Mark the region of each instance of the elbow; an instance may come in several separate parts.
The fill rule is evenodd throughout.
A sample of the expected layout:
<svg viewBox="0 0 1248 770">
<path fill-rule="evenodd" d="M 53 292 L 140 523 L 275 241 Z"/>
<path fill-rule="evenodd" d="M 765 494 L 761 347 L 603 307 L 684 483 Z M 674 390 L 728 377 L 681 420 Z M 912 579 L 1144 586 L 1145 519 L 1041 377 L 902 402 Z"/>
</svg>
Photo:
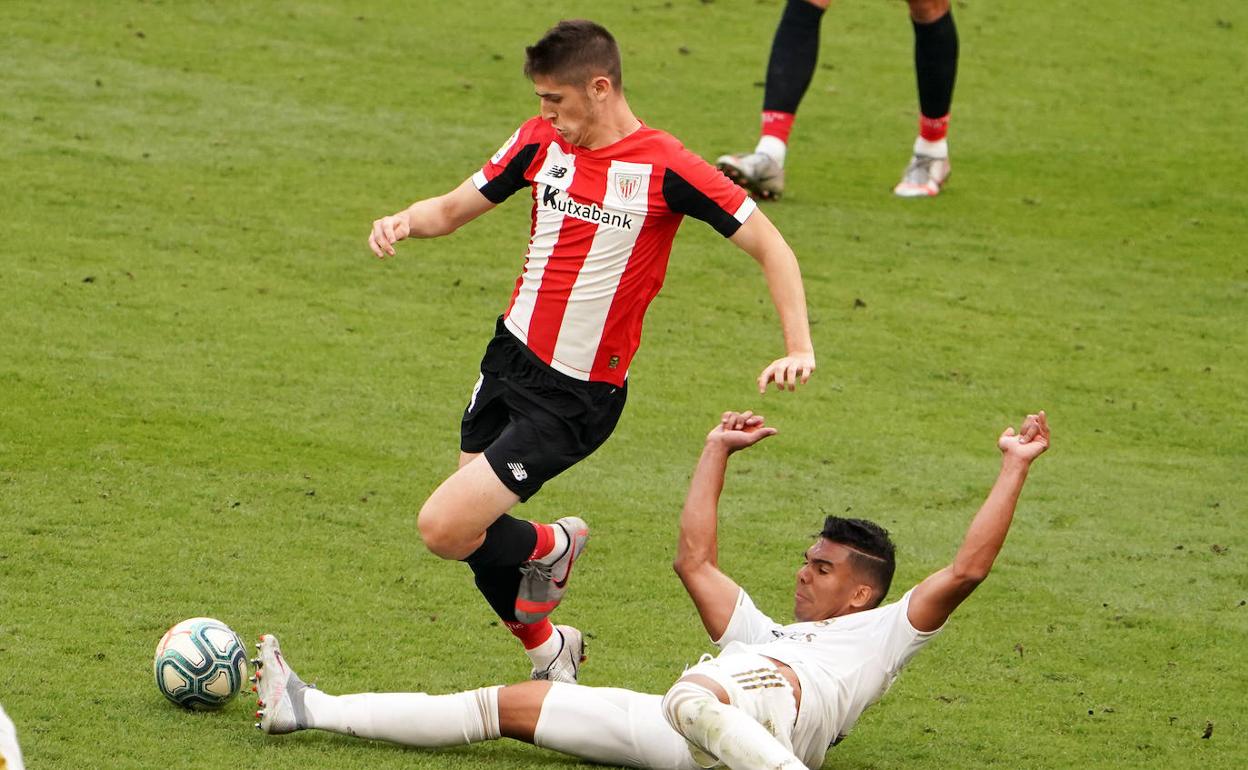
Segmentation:
<svg viewBox="0 0 1248 770">
<path fill-rule="evenodd" d="M 708 564 L 708 560 L 697 556 L 683 555 L 678 554 L 672 563 L 672 568 L 677 576 L 681 578 L 682 582 L 687 578 L 697 572 Z"/>
<path fill-rule="evenodd" d="M 959 566 L 955 565 L 953 572 L 953 577 L 956 581 L 973 589 L 982 583 L 987 577 L 990 571 L 991 566 Z"/>
</svg>

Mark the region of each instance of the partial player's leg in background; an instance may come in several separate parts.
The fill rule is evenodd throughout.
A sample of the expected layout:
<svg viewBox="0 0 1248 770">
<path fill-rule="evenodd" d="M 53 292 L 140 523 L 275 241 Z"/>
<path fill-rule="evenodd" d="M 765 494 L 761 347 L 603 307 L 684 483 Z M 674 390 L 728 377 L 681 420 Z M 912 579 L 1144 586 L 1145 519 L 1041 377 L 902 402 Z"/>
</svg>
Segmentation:
<svg viewBox="0 0 1248 770">
<path fill-rule="evenodd" d="M 784 165 L 787 153 L 787 143 L 794 123 L 797 110 L 812 81 L 818 58 L 821 20 L 831 0 L 788 0 L 774 36 L 766 75 L 760 138 L 753 153 L 721 156 L 716 163 L 725 174 L 759 198 L 778 199 L 784 190 Z"/>
<path fill-rule="evenodd" d="M 959 49 L 957 32 L 948 0 L 910 0 L 909 6 L 915 38 L 914 54 L 920 111 L 919 134 L 914 143 L 912 160 L 893 192 L 902 197 L 936 196 L 949 176 L 950 167 L 947 137 L 950 110 L 956 77 Z"/>
</svg>

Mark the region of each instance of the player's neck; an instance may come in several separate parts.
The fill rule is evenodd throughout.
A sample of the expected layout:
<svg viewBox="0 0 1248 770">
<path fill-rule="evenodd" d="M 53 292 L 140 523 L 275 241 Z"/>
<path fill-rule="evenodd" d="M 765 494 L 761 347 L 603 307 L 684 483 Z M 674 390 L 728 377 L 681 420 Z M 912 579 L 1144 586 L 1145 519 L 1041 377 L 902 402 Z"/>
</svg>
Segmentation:
<svg viewBox="0 0 1248 770">
<path fill-rule="evenodd" d="M 589 150 L 597 150 L 614 144 L 625 138 L 641 128 L 641 122 L 632 112 L 625 100 L 621 100 L 608 110 L 587 137 L 585 142 L 582 146 Z"/>
</svg>

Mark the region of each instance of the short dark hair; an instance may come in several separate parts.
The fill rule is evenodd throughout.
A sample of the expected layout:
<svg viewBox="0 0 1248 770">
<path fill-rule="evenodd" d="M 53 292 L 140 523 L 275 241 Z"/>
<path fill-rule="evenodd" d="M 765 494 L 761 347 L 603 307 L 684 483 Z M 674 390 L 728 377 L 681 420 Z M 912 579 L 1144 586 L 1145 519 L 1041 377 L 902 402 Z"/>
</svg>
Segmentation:
<svg viewBox="0 0 1248 770">
<path fill-rule="evenodd" d="M 871 607 L 877 607 L 888 593 L 895 570 L 895 545 L 892 541 L 887 530 L 875 523 L 864 519 L 844 518 L 828 515 L 825 520 L 820 536 L 826 540 L 844 545 L 851 549 L 851 563 L 854 570 L 876 588 Z"/>
<path fill-rule="evenodd" d="M 617 90 L 621 87 L 621 59 L 618 46 L 613 36 L 601 25 L 584 19 L 562 20 L 553 27 L 534 45 L 526 47 L 524 74 L 531 79 L 537 76 L 549 76 L 562 83 L 580 85 L 599 75 L 607 76 Z"/>
</svg>

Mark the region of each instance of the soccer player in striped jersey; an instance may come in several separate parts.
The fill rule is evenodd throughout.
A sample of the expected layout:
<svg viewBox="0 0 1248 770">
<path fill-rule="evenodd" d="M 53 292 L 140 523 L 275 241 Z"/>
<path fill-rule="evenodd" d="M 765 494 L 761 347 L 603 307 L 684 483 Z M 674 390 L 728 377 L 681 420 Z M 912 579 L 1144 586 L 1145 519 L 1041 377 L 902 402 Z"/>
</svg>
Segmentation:
<svg viewBox="0 0 1248 770">
<path fill-rule="evenodd" d="M 1002 464 L 996 481 L 972 521 L 953 560 L 891 603 L 883 604 L 895 573 L 895 548 L 887 531 L 870 521 L 829 516 L 814 543 L 807 548 L 796 574 L 792 624 L 779 624 L 756 608 L 748 593 L 718 567 L 718 505 L 730 456 L 776 433 L 759 415 L 728 412 L 708 435 L 682 510 L 675 568 L 719 654 L 687 669 L 662 697 L 623 689 L 533 681 L 443 695 L 419 693 L 365 693 L 335 697 L 306 685 L 289 667 L 274 636 L 263 636 L 259 645 L 256 726 L 270 735 L 313 729 L 428 748 L 467 744 L 508 737 L 599 763 L 660 770 L 690 770 L 723 766 L 736 770 L 799 770 L 822 767 L 827 751 L 853 729 L 863 712 L 885 694 L 909 661 L 932 641 L 958 606 L 986 579 L 1006 539 L 1031 463 L 1049 447 L 1050 433 L 1044 411 L 1027 416 L 1017 434 L 1009 427 L 996 438 Z M 932 452 L 926 436 L 900 451 Z"/>
<path fill-rule="evenodd" d="M 780 319 L 785 351 L 756 378 L 760 394 L 772 383 L 788 391 L 807 381 L 816 366 L 798 260 L 779 232 L 740 188 L 670 135 L 642 123 L 631 110 L 623 93 L 619 49 L 608 31 L 591 21 L 562 21 L 526 51 L 525 71 L 540 102 L 540 114 L 522 124 L 480 170 L 452 191 L 374 221 L 368 245 L 379 258 L 395 255 L 398 240 L 446 235 L 526 188 L 532 200 L 531 236 L 523 270 L 488 345 L 461 424 L 459 469 L 435 490 L 419 511 L 418 526 L 426 546 L 439 557 L 466 561 L 482 594 L 529 654 L 535 679 L 574 681 L 584 651 L 580 632 L 568 626 L 552 626 L 548 617 L 563 596 L 573 564 L 588 540 L 588 526 L 572 515 L 549 524 L 521 520 L 507 513 L 517 503 L 529 499 L 544 483 L 594 451 L 611 435 L 624 406 L 628 388 L 627 373 L 640 342 L 643 315 L 662 285 L 674 236 L 685 215 L 704 221 L 759 263 Z"/>
</svg>

